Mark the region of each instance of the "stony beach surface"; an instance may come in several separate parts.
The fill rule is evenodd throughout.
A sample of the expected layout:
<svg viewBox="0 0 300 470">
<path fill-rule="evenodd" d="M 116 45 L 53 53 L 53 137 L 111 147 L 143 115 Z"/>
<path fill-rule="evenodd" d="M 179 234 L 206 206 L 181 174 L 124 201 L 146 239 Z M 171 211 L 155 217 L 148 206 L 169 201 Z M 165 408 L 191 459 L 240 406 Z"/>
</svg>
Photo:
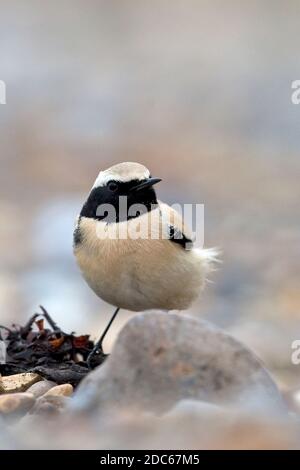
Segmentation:
<svg viewBox="0 0 300 470">
<path fill-rule="evenodd" d="M 300 434 L 300 403 L 298 390 L 281 392 L 269 373 L 258 358 L 240 342 L 220 329 L 206 322 L 191 317 L 161 312 L 137 314 L 127 323 L 118 336 L 111 354 L 105 362 L 86 375 L 76 388 L 68 383 L 58 385 L 33 372 L 1 377 L 0 412 L 0 448 L 119 448 L 186 448 L 193 449 L 216 448 L 297 448 Z"/>
</svg>

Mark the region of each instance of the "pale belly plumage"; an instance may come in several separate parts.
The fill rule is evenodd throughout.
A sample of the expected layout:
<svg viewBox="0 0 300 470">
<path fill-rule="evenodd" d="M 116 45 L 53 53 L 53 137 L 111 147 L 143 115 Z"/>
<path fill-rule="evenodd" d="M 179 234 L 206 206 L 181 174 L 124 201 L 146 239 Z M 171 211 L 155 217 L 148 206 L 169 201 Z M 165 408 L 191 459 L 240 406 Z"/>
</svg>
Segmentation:
<svg viewBox="0 0 300 470">
<path fill-rule="evenodd" d="M 94 236 L 101 223 L 93 219 L 81 218 L 80 223 L 81 242 L 75 246 L 74 252 L 79 266 L 85 279 L 94 292 L 105 301 L 117 307 L 135 311 L 139 311 L 151 309 L 180 310 L 188 308 L 191 303 L 200 293 L 205 281 L 210 261 L 208 251 L 193 249 L 188 251 L 167 239 L 136 239 L 105 239 Z"/>
</svg>

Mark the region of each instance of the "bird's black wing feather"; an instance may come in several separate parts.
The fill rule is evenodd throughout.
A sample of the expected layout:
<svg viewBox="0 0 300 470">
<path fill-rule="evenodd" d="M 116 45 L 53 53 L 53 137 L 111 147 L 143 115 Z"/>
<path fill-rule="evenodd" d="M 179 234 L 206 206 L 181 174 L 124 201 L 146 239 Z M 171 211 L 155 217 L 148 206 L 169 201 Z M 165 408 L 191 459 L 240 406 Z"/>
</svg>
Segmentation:
<svg viewBox="0 0 300 470">
<path fill-rule="evenodd" d="M 175 243 L 176 243 L 185 249 L 191 248 L 193 244 L 193 241 L 189 238 L 176 227 L 172 225 L 169 225 L 169 240 Z"/>
</svg>

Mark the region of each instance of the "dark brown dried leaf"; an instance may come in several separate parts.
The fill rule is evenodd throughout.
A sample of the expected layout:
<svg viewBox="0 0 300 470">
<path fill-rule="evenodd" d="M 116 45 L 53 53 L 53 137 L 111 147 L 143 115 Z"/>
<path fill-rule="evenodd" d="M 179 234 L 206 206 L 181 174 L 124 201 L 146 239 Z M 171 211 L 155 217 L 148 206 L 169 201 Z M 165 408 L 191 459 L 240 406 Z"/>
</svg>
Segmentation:
<svg viewBox="0 0 300 470">
<path fill-rule="evenodd" d="M 5 375 L 11 375 L 19 372 L 34 371 L 38 371 L 41 375 L 58 383 L 70 383 L 75 387 L 89 371 L 86 362 L 88 356 L 95 344 L 89 339 L 89 335 L 81 335 L 77 336 L 65 333 L 58 327 L 46 310 L 42 307 L 42 315 L 34 314 L 25 325 L 24 327 L 14 325 L 12 329 L 6 328 L 7 335 L 7 364 L 0 364 L 0 374 Z M 100 365 L 105 359 L 105 355 L 98 354 L 94 359 L 92 363 L 92 368 Z M 45 328 L 45 320 L 49 324 L 50 328 Z"/>
</svg>

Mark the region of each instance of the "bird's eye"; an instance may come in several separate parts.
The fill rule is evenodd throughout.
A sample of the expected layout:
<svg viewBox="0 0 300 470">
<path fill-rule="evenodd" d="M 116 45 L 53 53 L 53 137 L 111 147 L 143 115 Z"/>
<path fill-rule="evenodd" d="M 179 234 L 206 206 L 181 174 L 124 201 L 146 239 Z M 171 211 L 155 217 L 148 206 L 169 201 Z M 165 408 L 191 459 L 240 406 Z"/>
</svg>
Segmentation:
<svg viewBox="0 0 300 470">
<path fill-rule="evenodd" d="M 116 182 L 112 181 L 108 182 L 107 186 L 109 190 L 113 192 L 117 191 L 118 187 L 118 184 Z"/>
</svg>

